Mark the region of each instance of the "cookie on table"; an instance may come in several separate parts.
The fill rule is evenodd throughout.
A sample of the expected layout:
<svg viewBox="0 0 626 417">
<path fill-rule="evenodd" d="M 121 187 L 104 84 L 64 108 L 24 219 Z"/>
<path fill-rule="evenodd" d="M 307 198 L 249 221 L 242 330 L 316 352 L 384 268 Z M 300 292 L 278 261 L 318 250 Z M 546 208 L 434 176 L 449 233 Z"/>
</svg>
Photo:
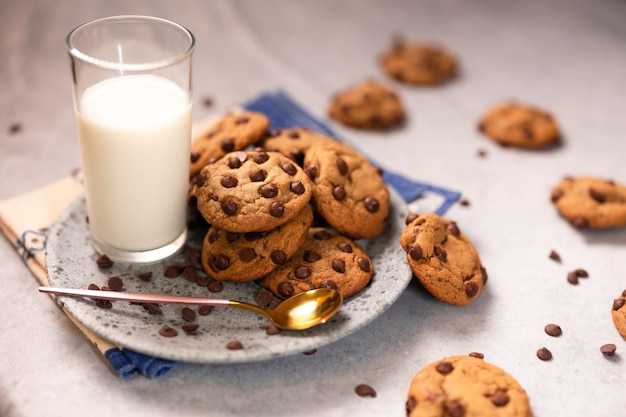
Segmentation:
<svg viewBox="0 0 626 417">
<path fill-rule="evenodd" d="M 303 128 L 295 127 L 295 128 L 276 130 L 269 133 L 262 141 L 259 145 L 268 151 L 272 151 L 279 152 L 291 158 L 301 166 L 303 165 L 304 155 L 313 144 L 323 142 L 332 144 L 338 141 L 328 136 Z"/>
<path fill-rule="evenodd" d="M 363 289 L 369 282 L 374 272 L 374 267 L 371 259 L 362 247 L 352 240 L 326 228 L 312 227 L 308 232 L 307 239 L 304 244 L 296 253 L 289 262 L 279 267 L 269 274 L 257 281 L 259 285 L 269 290 L 279 298 L 284 299 L 308 290 L 322 288 L 331 288 L 339 291 L 344 298 L 350 297 Z"/>
<path fill-rule="evenodd" d="M 622 337 L 626 340 L 626 289 L 620 294 L 622 295 L 613 301 L 612 310 L 612 318 L 615 326 L 618 331 Z"/>
<path fill-rule="evenodd" d="M 418 85 L 433 85 L 442 83 L 454 77 L 457 72 L 457 61 L 453 54 L 441 46 L 432 43 L 413 41 L 409 42 L 399 38 L 394 41 L 389 49 L 383 55 L 381 59 L 381 64 L 385 73 L 399 81 L 404 83 Z"/>
<path fill-rule="evenodd" d="M 502 145 L 528 149 L 544 148 L 555 143 L 560 140 L 560 133 L 558 125 L 554 117 L 546 111 L 531 105 L 514 102 L 508 102 L 491 107 L 481 118 L 479 124 L 479 130 L 487 136 Z"/>
<path fill-rule="evenodd" d="M 313 197 L 313 203 L 318 213 L 334 228 L 353 239 L 373 238 L 379 235 L 386 228 L 386 221 L 389 214 L 389 192 L 379 170 L 375 167 L 362 155 L 346 144 L 337 142 L 332 144 L 324 143 L 317 143 L 312 145 L 305 154 L 304 163 L 304 170 L 314 182 Z"/>
<path fill-rule="evenodd" d="M 400 238 L 401 245 L 406 252 L 409 265 L 416 277 L 425 288 L 440 301 L 459 306 L 467 305 L 478 298 L 487 280 L 487 274 L 485 269 L 482 265 L 478 254 L 472 243 L 460 230 L 457 224 L 433 213 L 424 213 L 417 215 L 411 213 L 407 219 L 407 226 Z"/>
<path fill-rule="evenodd" d="M 587 228 L 602 229 L 626 226 L 626 187 L 613 181 L 590 177 L 567 177 L 552 188 L 551 193 L 551 200 L 563 217 L 569 220 L 575 228 Z"/>
<path fill-rule="evenodd" d="M 397 126 L 404 120 L 405 114 L 404 106 L 396 93 L 389 87 L 373 80 L 368 80 L 346 89 L 335 94 L 331 100 L 328 112 L 330 117 L 344 125 L 367 130 L 377 130 L 386 129 Z"/>
<path fill-rule="evenodd" d="M 470 356 L 453 356 L 428 364 L 417 373 L 410 384 L 406 406 L 406 415 L 410 417 L 489 416 L 530 417 L 533 415 L 527 393 L 523 388 L 512 376 L 502 369 L 481 359 Z"/>
<path fill-rule="evenodd" d="M 268 232 L 258 232 L 238 233 L 228 232 L 211 226 L 206 235 L 203 242 L 201 257 L 203 268 L 208 275 L 216 280 L 225 281 L 248 282 L 262 277 L 268 274 L 279 266 L 285 264 L 305 242 L 307 234 L 313 220 L 313 211 L 310 204 L 307 204 L 299 214 L 291 221 Z"/>
<path fill-rule="evenodd" d="M 298 215 L 310 201 L 313 185 L 306 173 L 293 161 L 280 153 L 256 150 L 247 152 L 235 152 L 227 154 L 216 162 L 207 165 L 202 170 L 197 192 L 197 208 L 208 223 L 226 231 L 238 233 L 269 231 L 287 223 Z"/>
<path fill-rule="evenodd" d="M 226 114 L 218 121 L 205 127 L 194 133 L 191 145 L 190 172 L 190 179 L 198 174 L 206 164 L 234 151 L 242 150 L 260 140 L 265 134 L 269 125 L 269 120 L 263 113 L 245 111 L 243 112 Z"/>
</svg>

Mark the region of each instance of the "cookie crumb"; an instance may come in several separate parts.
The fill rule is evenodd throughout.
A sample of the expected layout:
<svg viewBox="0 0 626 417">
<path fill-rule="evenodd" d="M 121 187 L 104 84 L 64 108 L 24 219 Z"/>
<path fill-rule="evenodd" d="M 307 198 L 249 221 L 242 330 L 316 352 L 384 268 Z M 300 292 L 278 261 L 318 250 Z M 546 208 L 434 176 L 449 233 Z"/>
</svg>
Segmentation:
<svg viewBox="0 0 626 417">
<path fill-rule="evenodd" d="M 364 384 L 359 384 L 355 389 L 356 394 L 362 397 L 367 397 L 365 396 L 372 397 L 376 397 L 377 393 L 376 392 L 370 385 Z"/>
<path fill-rule="evenodd" d="M 612 344 L 605 344 L 600 347 L 600 350 L 603 355 L 608 356 L 614 356 L 616 351 L 616 345 L 611 343 Z"/>
<path fill-rule="evenodd" d="M 546 348 L 547 347 L 542 347 L 542 348 L 538 350 L 536 354 L 539 359 L 543 361 L 548 361 L 552 359 L 552 355 L 551 351 Z"/>
<path fill-rule="evenodd" d="M 554 250 L 551 250 L 550 254 L 549 252 L 549 257 L 550 259 L 560 263 L 561 262 L 561 258 L 559 254 Z"/>
<path fill-rule="evenodd" d="M 561 327 L 555 324 L 547 324 L 544 329 L 545 333 L 551 336 L 556 337 L 560 336 L 562 334 L 562 330 Z"/>
</svg>

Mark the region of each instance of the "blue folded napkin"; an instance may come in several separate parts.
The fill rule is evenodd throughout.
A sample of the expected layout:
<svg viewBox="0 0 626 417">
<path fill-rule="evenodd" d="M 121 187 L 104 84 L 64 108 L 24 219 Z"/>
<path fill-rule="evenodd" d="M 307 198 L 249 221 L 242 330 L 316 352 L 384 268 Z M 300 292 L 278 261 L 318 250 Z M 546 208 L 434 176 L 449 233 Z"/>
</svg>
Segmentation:
<svg viewBox="0 0 626 417">
<path fill-rule="evenodd" d="M 314 117 L 285 93 L 279 90 L 277 91 L 265 92 L 243 104 L 243 108 L 265 114 L 269 120 L 271 129 L 283 129 L 295 127 L 305 128 L 341 140 L 326 124 Z M 460 197 L 461 193 L 407 178 L 399 174 L 390 171 L 381 166 L 384 180 L 396 189 L 399 193 L 409 204 L 418 202 L 417 207 L 425 207 L 419 205 L 419 201 L 431 193 L 440 197 L 431 202 L 426 204 L 427 210 L 418 208 L 413 211 L 432 211 L 442 215 Z M 122 378 L 130 378 L 140 374 L 152 378 L 157 378 L 180 366 L 182 362 L 161 359 L 139 353 L 126 349 L 111 348 L 105 352 L 105 356 L 117 374 Z M 377 162 L 372 162 L 378 166 Z"/>
</svg>

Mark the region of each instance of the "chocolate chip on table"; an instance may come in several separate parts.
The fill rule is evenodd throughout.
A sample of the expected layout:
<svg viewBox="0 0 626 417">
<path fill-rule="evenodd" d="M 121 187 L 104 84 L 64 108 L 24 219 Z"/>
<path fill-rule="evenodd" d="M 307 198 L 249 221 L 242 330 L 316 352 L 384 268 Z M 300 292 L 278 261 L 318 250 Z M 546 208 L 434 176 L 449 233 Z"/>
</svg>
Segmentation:
<svg viewBox="0 0 626 417">
<path fill-rule="evenodd" d="M 578 283 L 578 277 L 575 272 L 572 271 L 567 274 L 567 280 L 570 284 L 575 285 L 579 284 Z"/>
<path fill-rule="evenodd" d="M 163 314 L 161 307 L 157 304 L 153 303 L 143 303 L 142 306 L 145 310 L 147 310 L 149 314 L 154 315 L 158 315 Z"/>
<path fill-rule="evenodd" d="M 217 293 L 223 291 L 223 289 L 224 287 L 222 282 L 220 281 L 213 281 L 209 283 L 207 287 L 208 289 L 211 293 Z"/>
<path fill-rule="evenodd" d="M 196 282 L 198 279 L 198 274 L 194 268 L 190 266 L 188 266 L 183 269 L 183 277 L 188 281 L 192 282 Z"/>
<path fill-rule="evenodd" d="M 184 324 L 181 327 L 187 334 L 192 335 L 196 335 L 198 330 L 199 326 L 198 324 L 188 323 Z"/>
<path fill-rule="evenodd" d="M 106 269 L 111 268 L 114 264 L 112 260 L 106 255 L 100 255 L 96 260 L 96 262 L 99 268 Z"/>
<path fill-rule="evenodd" d="M 18 122 L 15 122 L 10 125 L 8 130 L 9 134 L 16 134 L 22 131 L 23 127 L 23 125 L 22 124 Z"/>
<path fill-rule="evenodd" d="M 273 297 L 273 298 L 268 307 L 270 309 L 274 309 L 283 302 L 282 301 L 279 297 Z"/>
<path fill-rule="evenodd" d="M 202 316 L 205 316 L 209 314 L 213 311 L 214 307 L 212 306 L 207 305 L 203 305 L 198 308 L 198 314 Z"/>
<path fill-rule="evenodd" d="M 173 266 L 168 266 L 164 272 L 164 276 L 168 278 L 175 278 L 181 275 L 182 271 L 180 268 L 172 265 Z"/>
<path fill-rule="evenodd" d="M 376 397 L 377 393 L 376 392 L 370 385 L 364 384 L 359 384 L 355 389 L 356 394 L 362 397 Z"/>
<path fill-rule="evenodd" d="M 109 300 L 100 299 L 96 299 L 95 302 L 96 306 L 104 309 L 108 309 L 112 308 L 112 302 Z"/>
<path fill-rule="evenodd" d="M 541 347 L 536 353 L 537 357 L 541 360 L 544 361 L 548 361 L 552 359 L 552 352 L 545 347 Z"/>
<path fill-rule="evenodd" d="M 280 329 L 275 325 L 272 323 L 271 323 L 267 325 L 265 330 L 266 334 L 270 336 L 279 334 L 280 333 Z"/>
<path fill-rule="evenodd" d="M 243 345 L 240 341 L 236 340 L 232 340 L 227 343 L 226 348 L 230 350 L 239 350 L 243 349 Z"/>
<path fill-rule="evenodd" d="M 152 279 L 153 272 L 145 272 L 144 273 L 140 273 L 138 276 L 139 279 L 145 282 L 150 282 Z"/>
<path fill-rule="evenodd" d="M 487 156 L 487 151 L 483 149 L 479 149 L 477 152 L 477 156 L 481 158 L 483 158 Z"/>
<path fill-rule="evenodd" d="M 214 102 L 212 98 L 208 96 L 205 96 L 202 101 L 203 106 L 205 107 L 209 107 L 213 106 Z"/>
<path fill-rule="evenodd" d="M 100 290 L 100 288 L 95 284 L 91 283 L 90 285 L 89 283 L 88 289 L 91 290 Z"/>
<path fill-rule="evenodd" d="M 437 364 L 436 368 L 437 372 L 438 372 L 443 375 L 446 375 L 452 372 L 454 368 L 453 369 L 453 365 L 450 362 L 446 361 L 442 361 Z"/>
<path fill-rule="evenodd" d="M 273 294 L 269 291 L 265 289 L 264 289 L 262 290 L 261 290 L 256 294 L 255 299 L 256 303 L 260 305 L 261 306 L 268 306 L 272 300 L 273 298 Z"/>
<path fill-rule="evenodd" d="M 459 199 L 459 205 L 465 207 L 471 206 L 470 205 L 470 203 L 468 199 L 464 198 L 463 197 L 460 201 Z"/>
<path fill-rule="evenodd" d="M 124 285 L 122 280 L 121 278 L 117 276 L 112 276 L 114 277 L 110 277 L 107 283 L 107 286 L 113 291 L 120 291 L 122 290 Z"/>
<path fill-rule="evenodd" d="M 159 334 L 164 337 L 174 337 L 178 335 L 178 334 L 177 330 L 171 327 L 167 326 L 163 326 L 159 331 Z"/>
<path fill-rule="evenodd" d="M 306 351 L 302 352 L 302 354 L 307 355 L 314 355 L 317 351 L 317 349 L 313 348 L 315 349 L 313 349 Z"/>
<path fill-rule="evenodd" d="M 560 326 L 555 324 L 550 323 L 552 324 L 547 324 L 544 329 L 545 333 L 551 336 L 556 337 L 560 336 L 562 334 L 562 330 Z"/>
<path fill-rule="evenodd" d="M 612 344 L 605 344 L 600 347 L 600 350 L 603 355 L 608 356 L 614 356 L 616 351 L 616 345 L 611 343 Z"/>
<path fill-rule="evenodd" d="M 196 313 L 191 309 L 187 307 L 184 307 L 181 311 L 181 316 L 185 321 L 192 322 L 196 320 Z"/>
<path fill-rule="evenodd" d="M 573 271 L 577 276 L 581 278 L 585 278 L 589 277 L 589 275 L 587 271 L 579 268 Z"/>
<path fill-rule="evenodd" d="M 554 250 L 551 250 L 549 254 L 549 258 L 557 262 L 561 262 L 561 258 L 559 254 Z"/>
</svg>

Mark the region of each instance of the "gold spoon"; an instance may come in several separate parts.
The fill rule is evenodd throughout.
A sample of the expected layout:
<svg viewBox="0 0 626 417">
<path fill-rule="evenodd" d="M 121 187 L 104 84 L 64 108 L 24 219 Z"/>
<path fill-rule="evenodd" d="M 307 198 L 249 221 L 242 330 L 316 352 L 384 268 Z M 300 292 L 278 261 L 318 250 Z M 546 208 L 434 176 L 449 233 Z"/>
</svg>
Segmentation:
<svg viewBox="0 0 626 417">
<path fill-rule="evenodd" d="M 338 291 L 331 289 L 316 289 L 300 293 L 285 300 L 273 309 L 268 309 L 244 302 L 225 299 L 216 299 L 200 297 L 192 297 L 172 295 L 91 290 L 39 287 L 40 292 L 69 296 L 135 302 L 200 305 L 234 307 L 252 311 L 265 316 L 271 320 L 278 328 L 292 330 L 304 330 L 326 322 L 338 311 L 344 299 Z"/>
</svg>

